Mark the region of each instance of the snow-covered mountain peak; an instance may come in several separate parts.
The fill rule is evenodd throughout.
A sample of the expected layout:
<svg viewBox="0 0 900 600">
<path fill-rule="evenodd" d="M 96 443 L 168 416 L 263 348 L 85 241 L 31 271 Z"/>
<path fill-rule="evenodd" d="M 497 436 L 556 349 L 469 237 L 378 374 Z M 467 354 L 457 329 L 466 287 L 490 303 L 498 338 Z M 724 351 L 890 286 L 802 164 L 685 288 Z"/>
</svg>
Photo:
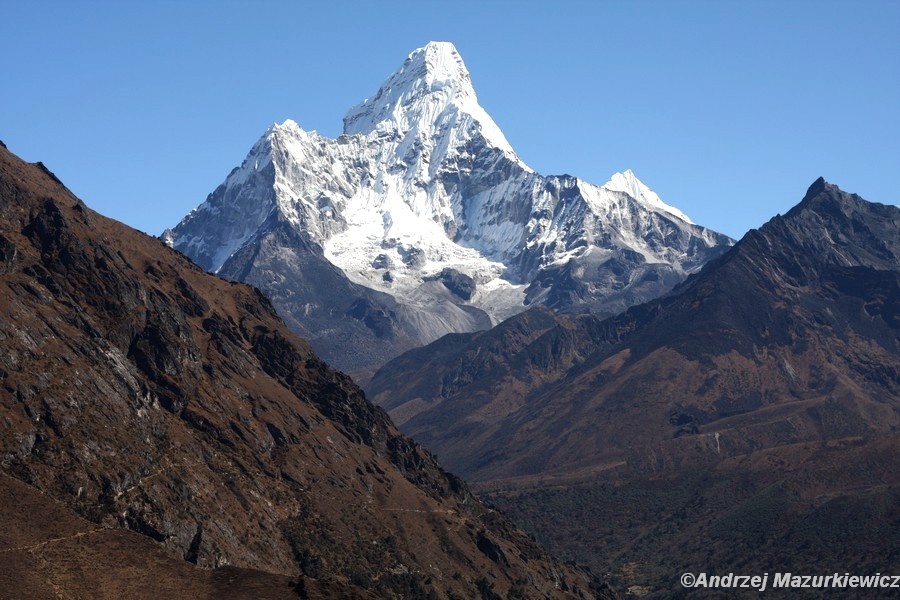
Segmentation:
<svg viewBox="0 0 900 600">
<path fill-rule="evenodd" d="M 478 131 L 490 145 L 515 158 L 515 153 L 499 128 L 479 104 L 467 69 L 460 55 L 451 42 L 429 42 L 427 45 L 412 52 L 396 72 L 385 80 L 375 94 L 350 109 L 344 117 L 344 134 L 370 135 L 374 132 L 386 136 L 397 135 L 405 137 L 411 134 L 426 141 L 440 135 L 446 137 L 448 128 L 454 130 L 452 137 L 459 139 L 468 137 Z"/>
<path fill-rule="evenodd" d="M 370 98 L 349 110 L 344 120 L 344 135 L 330 139 L 289 119 L 271 125 L 221 185 L 164 237 L 166 242 L 221 276 L 251 282 L 267 292 L 288 319 L 343 368 L 366 369 L 414 345 L 427 343 L 446 333 L 479 330 L 534 305 L 612 313 L 665 292 L 731 243 L 727 238 L 693 224 L 681 212 L 665 203 L 629 171 L 616 174 L 602 188 L 571 176 L 541 176 L 520 161 L 495 123 L 479 104 L 467 68 L 453 44 L 435 41 L 413 52 Z"/>
<path fill-rule="evenodd" d="M 473 102 L 475 95 L 470 76 L 459 54 L 453 45 L 447 42 L 430 42 L 429 44 L 412 52 L 398 69 L 384 81 L 375 95 L 363 101 L 349 110 L 344 119 L 344 133 L 350 135 L 358 133 L 367 134 L 376 129 L 379 124 L 385 121 L 396 121 L 422 101 L 430 97 L 444 108 L 450 103 L 465 104 Z"/>
<path fill-rule="evenodd" d="M 623 172 L 616 172 L 607 183 L 601 186 L 609 191 L 622 192 L 634 198 L 656 212 L 665 212 L 682 220 L 689 224 L 693 224 L 689 217 L 679 210 L 663 202 L 659 196 L 638 179 L 632 171 L 629 169 Z"/>
</svg>

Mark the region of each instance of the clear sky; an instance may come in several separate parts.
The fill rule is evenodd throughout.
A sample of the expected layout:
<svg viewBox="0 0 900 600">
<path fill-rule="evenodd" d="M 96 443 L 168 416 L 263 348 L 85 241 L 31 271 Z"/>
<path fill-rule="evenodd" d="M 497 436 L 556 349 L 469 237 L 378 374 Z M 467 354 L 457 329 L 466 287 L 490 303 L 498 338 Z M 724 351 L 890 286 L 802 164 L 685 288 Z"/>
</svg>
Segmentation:
<svg viewBox="0 0 900 600">
<path fill-rule="evenodd" d="M 26 160 L 43 162 L 94 209 L 154 235 L 175 224 L 220 184 L 270 124 L 290 118 L 329 137 L 339 135 L 344 111 L 374 92 L 412 50 L 432 40 L 453 41 L 469 68 L 478 97 L 524 161 L 543 174 L 572 174 L 601 185 L 615 172 L 630 168 L 667 202 L 686 212 L 694 221 L 736 237 L 796 204 L 818 176 L 871 200 L 896 205 L 900 199 L 894 179 L 900 177 L 900 0 L 790 0 L 440 1 L 153 1 L 0 0 L 0 140 Z"/>
</svg>

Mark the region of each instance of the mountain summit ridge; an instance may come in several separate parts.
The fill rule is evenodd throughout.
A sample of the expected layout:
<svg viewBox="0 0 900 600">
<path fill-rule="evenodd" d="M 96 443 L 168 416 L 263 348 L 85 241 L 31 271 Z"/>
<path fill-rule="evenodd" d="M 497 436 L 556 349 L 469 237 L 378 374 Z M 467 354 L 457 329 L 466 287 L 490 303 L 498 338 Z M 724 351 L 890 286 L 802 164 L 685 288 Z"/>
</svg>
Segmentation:
<svg viewBox="0 0 900 600">
<path fill-rule="evenodd" d="M 403 350 L 432 341 L 445 333 L 483 329 L 536 304 L 563 310 L 591 309 L 610 314 L 662 293 L 730 245 L 731 239 L 692 223 L 683 213 L 666 204 L 628 170 L 601 187 L 572 176 L 542 176 L 523 163 L 477 99 L 468 71 L 452 43 L 434 42 L 413 52 L 371 97 L 347 111 L 345 134 L 333 139 L 305 131 L 291 119 L 271 127 L 253 147 L 244 162 L 200 205 L 163 238 L 203 267 L 226 277 L 250 282 L 264 290 L 293 326 L 329 361 L 352 373 L 371 368 Z M 349 298 L 336 298 L 303 279 L 299 263 L 342 270 Z M 367 348 L 362 357 L 350 359 L 333 339 L 335 330 L 353 345 Z M 360 315 L 352 333 L 342 321 L 347 314 Z M 464 280 L 466 293 L 453 283 Z M 274 228 L 285 228 L 275 241 Z"/>
</svg>

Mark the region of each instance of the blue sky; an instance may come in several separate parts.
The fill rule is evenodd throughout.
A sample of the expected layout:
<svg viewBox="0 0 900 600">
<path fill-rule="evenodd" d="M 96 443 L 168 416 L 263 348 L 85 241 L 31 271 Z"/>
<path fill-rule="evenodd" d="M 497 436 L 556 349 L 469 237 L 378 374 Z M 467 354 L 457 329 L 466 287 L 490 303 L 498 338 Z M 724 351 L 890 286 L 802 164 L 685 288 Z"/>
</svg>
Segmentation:
<svg viewBox="0 0 900 600">
<path fill-rule="evenodd" d="M 600 185 L 614 172 L 630 168 L 667 202 L 686 212 L 694 221 L 736 237 L 796 204 L 818 175 L 874 202 L 900 203 L 893 179 L 900 175 L 900 4 L 894 0 L 844 1 L 742 1 L 658 0 L 558 2 L 340 2 L 181 2 L 0 0 L 0 49 L 5 57 L 0 86 L 0 140 L 27 161 L 41 160 L 94 209 L 155 235 L 176 223 L 220 183 L 270 124 L 292 118 L 305 128 L 336 137 L 345 110 L 372 93 L 412 50 L 434 39 L 454 42 L 469 68 L 478 97 L 523 160 L 543 174 L 573 174 Z"/>
</svg>

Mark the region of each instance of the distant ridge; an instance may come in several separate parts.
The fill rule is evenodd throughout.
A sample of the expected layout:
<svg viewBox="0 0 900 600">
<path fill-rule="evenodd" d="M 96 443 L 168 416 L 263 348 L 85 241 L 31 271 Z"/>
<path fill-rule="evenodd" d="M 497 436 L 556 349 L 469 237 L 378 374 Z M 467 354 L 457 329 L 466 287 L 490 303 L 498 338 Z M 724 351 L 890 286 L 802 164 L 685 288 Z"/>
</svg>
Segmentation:
<svg viewBox="0 0 900 600">
<path fill-rule="evenodd" d="M 861 572 L 881 570 L 884 558 L 900 552 L 900 470 L 900 207 L 868 202 L 818 178 L 798 205 L 763 225 L 668 294 L 608 319 L 535 310 L 513 317 L 487 332 L 460 334 L 403 354 L 378 371 L 367 388 L 371 397 L 388 409 L 400 426 L 485 491 L 559 553 L 612 573 L 620 586 L 649 585 L 655 598 L 668 598 L 675 577 L 697 565 L 719 572 L 779 569 L 808 572 L 854 568 Z M 585 529 L 609 533 L 611 538 L 585 539 Z"/>
</svg>

